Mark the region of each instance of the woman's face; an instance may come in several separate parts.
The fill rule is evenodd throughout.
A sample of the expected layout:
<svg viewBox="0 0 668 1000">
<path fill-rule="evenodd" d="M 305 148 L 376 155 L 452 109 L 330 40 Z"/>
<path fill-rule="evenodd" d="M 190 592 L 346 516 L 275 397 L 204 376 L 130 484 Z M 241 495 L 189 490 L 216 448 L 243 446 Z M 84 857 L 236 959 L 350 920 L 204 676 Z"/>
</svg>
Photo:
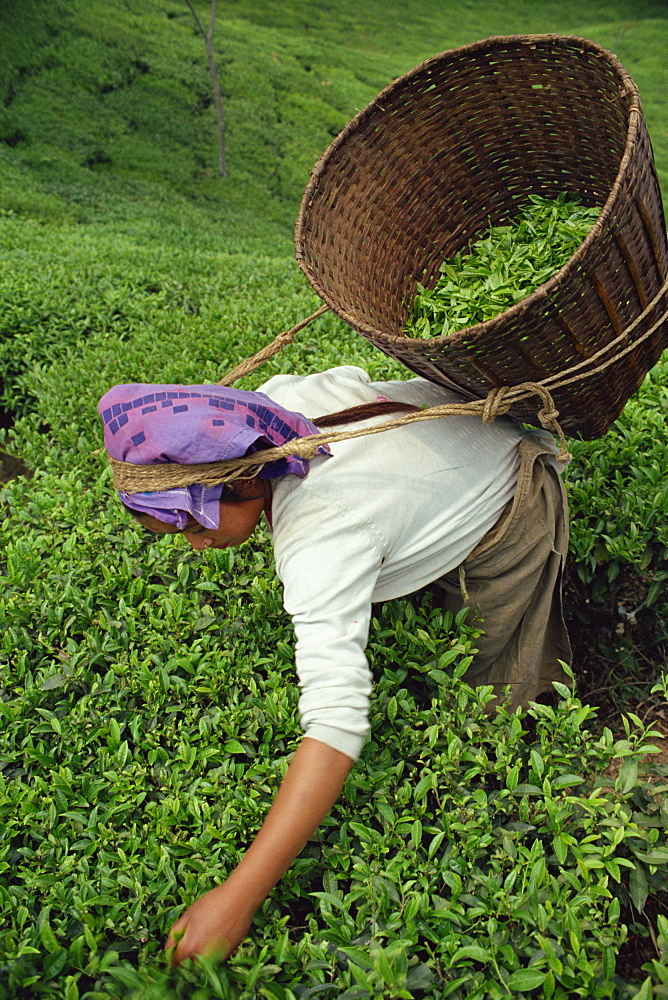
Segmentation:
<svg viewBox="0 0 668 1000">
<path fill-rule="evenodd" d="M 220 502 L 220 519 L 218 528 L 206 528 L 202 526 L 191 517 L 183 530 L 152 517 L 142 517 L 142 524 L 156 533 L 182 533 L 194 549 L 200 551 L 212 548 L 220 549 L 240 545 L 250 537 L 258 523 L 265 505 L 265 495 L 234 503 Z"/>
</svg>

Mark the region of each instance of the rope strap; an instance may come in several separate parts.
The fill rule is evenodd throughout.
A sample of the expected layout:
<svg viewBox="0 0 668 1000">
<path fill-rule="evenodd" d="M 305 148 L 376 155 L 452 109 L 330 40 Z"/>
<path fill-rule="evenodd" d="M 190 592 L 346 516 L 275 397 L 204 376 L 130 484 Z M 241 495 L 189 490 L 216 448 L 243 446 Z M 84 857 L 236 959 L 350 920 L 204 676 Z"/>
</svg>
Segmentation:
<svg viewBox="0 0 668 1000">
<path fill-rule="evenodd" d="M 228 387 L 244 376 L 251 373 L 264 362 L 269 359 L 293 342 L 295 334 L 330 309 L 327 305 L 323 305 L 315 312 L 294 326 L 289 330 L 277 335 L 275 339 L 255 354 L 238 365 L 216 384 Z"/>
<path fill-rule="evenodd" d="M 449 416 L 482 416 L 483 421 L 488 423 L 507 412 L 514 403 L 537 393 L 541 398 L 543 406 L 538 415 L 543 427 L 558 435 L 561 446 L 558 461 L 566 461 L 570 458 L 564 433 L 557 420 L 558 414 L 549 391 L 537 383 L 523 383 L 517 386 L 496 388 L 484 399 L 461 403 L 440 405 L 417 411 L 403 414 L 399 417 L 366 427 L 327 432 L 294 439 L 282 445 L 233 460 L 185 465 L 176 464 L 138 465 L 110 459 L 114 475 L 114 488 L 128 493 L 167 490 L 197 483 L 210 486 L 254 477 L 268 463 L 293 455 L 309 460 L 315 456 L 319 446 L 384 432 L 413 423 Z"/>
</svg>

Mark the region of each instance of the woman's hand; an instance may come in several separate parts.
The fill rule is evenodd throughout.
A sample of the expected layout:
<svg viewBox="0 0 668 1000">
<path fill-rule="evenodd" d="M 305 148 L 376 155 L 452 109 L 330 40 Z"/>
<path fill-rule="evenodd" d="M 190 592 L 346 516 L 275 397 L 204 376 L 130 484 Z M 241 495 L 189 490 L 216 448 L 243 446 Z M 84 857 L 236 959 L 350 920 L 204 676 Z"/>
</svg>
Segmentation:
<svg viewBox="0 0 668 1000">
<path fill-rule="evenodd" d="M 244 857 L 227 881 L 207 893 L 190 906 L 173 926 L 166 943 L 166 948 L 177 945 L 171 961 L 176 964 L 195 955 L 224 959 L 235 950 L 248 931 L 255 911 L 284 873 L 326 816 L 339 794 L 353 763 L 350 757 L 316 740 L 305 737 L 299 745 L 275 800 L 258 834 Z"/>
<path fill-rule="evenodd" d="M 227 881 L 204 894 L 184 912 L 172 927 L 165 945 L 167 949 L 177 944 L 171 959 L 172 964 L 178 964 L 184 960 L 199 955 L 209 958 L 226 959 L 238 946 L 248 932 L 255 910 L 254 906 L 249 905 L 248 894 L 235 889 L 233 882 Z"/>
</svg>

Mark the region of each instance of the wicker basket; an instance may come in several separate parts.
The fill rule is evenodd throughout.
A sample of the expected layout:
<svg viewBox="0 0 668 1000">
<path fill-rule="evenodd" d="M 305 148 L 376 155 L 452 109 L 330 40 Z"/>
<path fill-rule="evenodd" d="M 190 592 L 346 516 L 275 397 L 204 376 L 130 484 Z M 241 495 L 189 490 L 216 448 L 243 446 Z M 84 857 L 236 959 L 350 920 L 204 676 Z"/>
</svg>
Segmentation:
<svg viewBox="0 0 668 1000">
<path fill-rule="evenodd" d="M 603 435 L 668 344 L 665 285 L 668 268 L 668 250 L 661 198 L 636 86 L 614 55 L 587 40 L 556 35 L 495 37 L 433 57 L 389 85 L 338 136 L 314 167 L 303 197 L 296 228 L 296 254 L 299 265 L 319 296 L 347 323 L 377 347 L 423 377 L 477 398 L 493 387 L 548 380 L 564 429 L 590 439 Z M 585 205 L 603 207 L 594 228 L 567 264 L 529 297 L 493 319 L 446 336 L 423 341 L 402 335 L 418 281 L 433 288 L 441 261 L 468 246 L 486 227 L 511 219 L 531 194 L 555 196 L 563 190 L 578 195 Z M 522 403 L 512 412 L 531 424 L 537 419 L 531 404 Z M 553 377 L 577 367 L 579 381 Z M 606 356 L 605 347 L 620 336 L 633 327 Z"/>
</svg>

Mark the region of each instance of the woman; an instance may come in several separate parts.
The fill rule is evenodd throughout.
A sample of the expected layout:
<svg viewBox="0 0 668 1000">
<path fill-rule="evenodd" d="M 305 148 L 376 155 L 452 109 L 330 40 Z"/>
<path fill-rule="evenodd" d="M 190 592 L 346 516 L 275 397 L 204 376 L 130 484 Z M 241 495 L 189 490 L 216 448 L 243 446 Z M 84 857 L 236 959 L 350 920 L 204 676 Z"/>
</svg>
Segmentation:
<svg viewBox="0 0 668 1000">
<path fill-rule="evenodd" d="M 256 910 L 330 810 L 366 738 L 371 678 L 364 652 L 372 603 L 402 596 L 434 582 L 443 592 L 445 606 L 456 611 L 468 603 L 477 612 L 485 631 L 466 680 L 475 685 L 492 684 L 496 695 L 508 694 L 513 708 L 550 689 L 552 680 L 566 681 L 559 661 L 570 661 L 570 649 L 561 612 L 561 575 L 568 542 L 566 503 L 553 441 L 545 431 L 527 430 L 506 417 L 486 425 L 473 415 L 407 424 L 380 434 L 336 442 L 308 461 L 293 456 L 264 466 L 256 476 L 227 486 L 192 486 L 151 493 L 119 493 L 123 502 L 152 532 L 181 532 L 197 551 L 240 544 L 249 538 L 264 511 L 270 523 L 278 573 L 284 588 L 284 604 L 294 623 L 303 738 L 257 838 L 230 877 L 191 905 L 172 928 L 166 946 L 175 945 L 174 962 L 199 954 L 228 955 L 246 935 Z M 451 393 L 422 379 L 374 384 L 362 369 L 347 366 L 304 377 L 278 375 L 254 393 L 213 386 L 117 386 L 104 396 L 98 408 L 105 425 L 105 446 L 112 459 L 137 465 L 169 463 L 189 464 L 236 458 L 332 426 L 390 420 L 399 412 L 461 400 Z"/>
</svg>

